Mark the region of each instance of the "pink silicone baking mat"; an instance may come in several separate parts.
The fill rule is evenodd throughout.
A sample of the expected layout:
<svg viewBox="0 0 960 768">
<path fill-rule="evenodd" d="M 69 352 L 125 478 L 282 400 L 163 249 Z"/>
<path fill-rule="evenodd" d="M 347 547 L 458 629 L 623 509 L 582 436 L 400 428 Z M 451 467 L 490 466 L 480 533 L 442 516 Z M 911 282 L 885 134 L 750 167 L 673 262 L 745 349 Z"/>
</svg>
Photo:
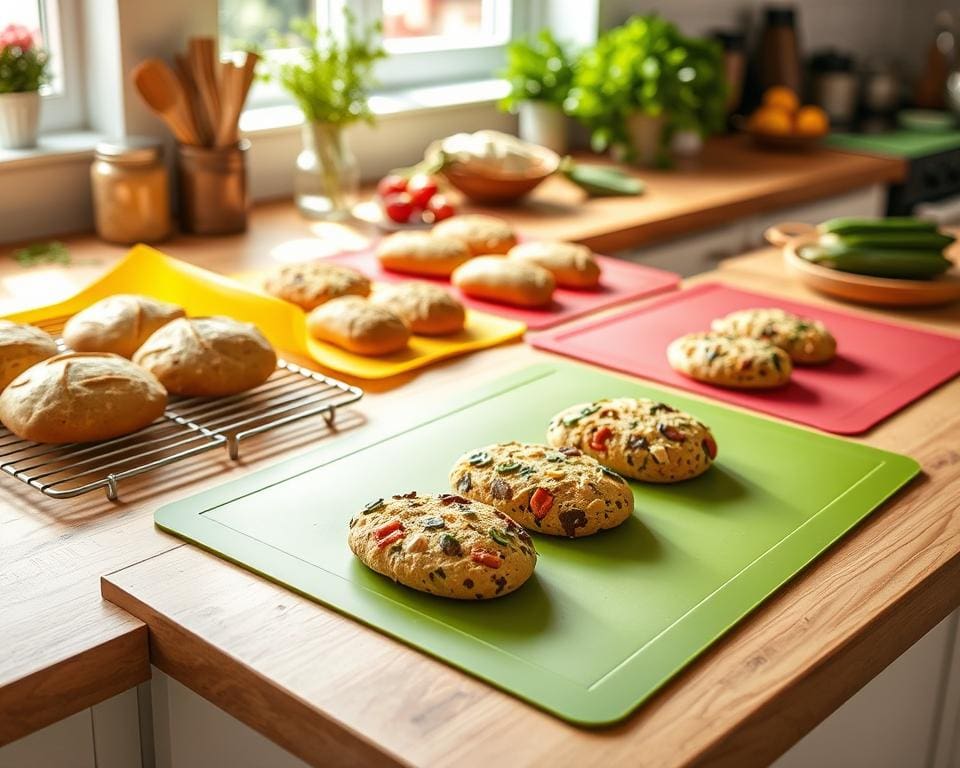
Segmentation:
<svg viewBox="0 0 960 768">
<path fill-rule="evenodd" d="M 933 388 L 960 374 L 960 337 L 953 337 L 870 319 L 848 313 L 731 288 L 717 283 L 706 283 L 596 321 L 537 335 L 530 340 L 533 346 L 676 387 L 839 434 L 860 434 Z M 735 310 L 776 306 L 824 322 L 837 338 L 838 352 L 835 360 L 820 366 L 796 366 L 790 383 L 782 388 L 757 391 L 732 390 L 704 384 L 682 376 L 667 365 L 666 349 L 670 341 L 686 333 L 709 329 L 712 320 Z"/>
<path fill-rule="evenodd" d="M 671 272 L 635 264 L 619 259 L 600 256 L 598 260 L 602 268 L 601 283 L 598 290 L 584 290 L 556 289 L 552 304 L 543 308 L 522 308 L 461 296 L 466 305 L 478 310 L 523 322 L 532 330 L 542 329 L 622 303 L 650 296 L 675 289 L 679 285 L 680 276 Z M 357 269 L 376 281 L 392 282 L 415 279 L 431 279 L 383 270 L 371 249 L 328 256 L 333 261 Z M 448 279 L 436 279 L 432 281 L 449 286 Z"/>
</svg>

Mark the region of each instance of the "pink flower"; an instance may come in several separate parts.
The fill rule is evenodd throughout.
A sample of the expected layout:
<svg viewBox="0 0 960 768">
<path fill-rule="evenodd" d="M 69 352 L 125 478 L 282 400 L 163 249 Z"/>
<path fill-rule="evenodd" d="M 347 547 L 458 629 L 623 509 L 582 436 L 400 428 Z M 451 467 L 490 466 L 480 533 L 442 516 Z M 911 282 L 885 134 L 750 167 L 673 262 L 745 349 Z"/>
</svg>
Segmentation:
<svg viewBox="0 0 960 768">
<path fill-rule="evenodd" d="M 28 51 L 32 49 L 35 44 L 34 34 L 26 27 L 22 25 L 10 24 L 0 32 L 0 50 L 9 47 L 17 47 L 24 51 Z"/>
</svg>

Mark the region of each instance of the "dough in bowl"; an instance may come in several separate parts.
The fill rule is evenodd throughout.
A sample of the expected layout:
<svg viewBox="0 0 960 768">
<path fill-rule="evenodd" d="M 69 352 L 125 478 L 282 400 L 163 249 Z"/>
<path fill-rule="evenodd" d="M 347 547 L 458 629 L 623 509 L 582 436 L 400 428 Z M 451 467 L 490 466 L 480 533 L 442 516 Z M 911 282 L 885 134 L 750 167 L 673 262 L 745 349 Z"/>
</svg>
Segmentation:
<svg viewBox="0 0 960 768">
<path fill-rule="evenodd" d="M 0 320 L 0 392 L 22 372 L 37 363 L 57 354 L 58 350 L 54 339 L 38 327 Z"/>
<path fill-rule="evenodd" d="M 180 395 L 210 397 L 231 395 L 253 388 L 266 381 L 275 370 L 277 362 L 276 354 L 268 341 L 254 325 L 220 316 L 184 318 L 173 321 L 153 334 L 134 355 L 133 361 L 155 375 L 169 392 Z"/>
<path fill-rule="evenodd" d="M 31 367 L 14 379 L 0 396 L 0 419 L 9 430 L 21 438 L 42 443 L 65 443 L 104 440 L 128 434 L 146 426 L 162 415 L 167 404 L 167 393 L 156 377 L 124 358 L 113 354 L 70 352 L 49 358 Z"/>
<path fill-rule="evenodd" d="M 81 311 L 68 320 L 63 331 L 63 340 L 70 349 L 81 352 L 103 352 L 117 354 L 129 359 L 149 336 L 172 320 L 186 316 L 184 310 L 177 305 L 143 296 L 128 294 L 117 294 L 101 300 Z"/>
</svg>

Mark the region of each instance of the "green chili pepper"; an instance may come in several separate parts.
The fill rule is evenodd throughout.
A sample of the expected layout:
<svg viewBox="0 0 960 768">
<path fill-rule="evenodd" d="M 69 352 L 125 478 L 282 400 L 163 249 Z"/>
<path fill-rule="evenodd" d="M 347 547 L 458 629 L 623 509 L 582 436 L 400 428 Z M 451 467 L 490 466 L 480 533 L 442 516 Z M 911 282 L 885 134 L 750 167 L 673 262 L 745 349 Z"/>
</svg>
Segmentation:
<svg viewBox="0 0 960 768">
<path fill-rule="evenodd" d="M 434 516 L 428 518 L 423 521 L 423 525 L 424 529 L 441 528 L 445 527 L 445 524 L 442 518 Z"/>
<path fill-rule="evenodd" d="M 380 498 L 367 504 L 363 507 L 362 514 L 369 514 L 376 510 L 380 508 L 384 505 L 384 499 Z"/>
<path fill-rule="evenodd" d="M 774 367 L 779 373 L 781 370 L 781 363 L 779 357 L 776 353 L 772 353 L 771 358 Z"/>
<path fill-rule="evenodd" d="M 599 411 L 601 406 L 598 404 L 594 404 L 585 407 L 576 415 L 563 418 L 563 424 L 566 426 L 572 426 L 578 423 L 581 419 L 598 411 Z"/>
<path fill-rule="evenodd" d="M 490 537 L 496 542 L 504 546 L 508 546 L 511 542 L 507 537 L 508 534 L 502 531 L 492 528 L 489 532 Z"/>
<path fill-rule="evenodd" d="M 517 462 L 507 462 L 496 465 L 495 470 L 500 474 L 510 474 L 516 472 L 521 468 L 521 464 Z"/>
<path fill-rule="evenodd" d="M 468 458 L 468 462 L 473 466 L 480 467 L 490 463 L 491 459 L 488 453 L 481 451 L 470 455 Z"/>
<path fill-rule="evenodd" d="M 446 533 L 441 536 L 439 543 L 442 552 L 447 555 L 454 556 L 458 556 L 462 554 L 462 548 L 460 542 L 451 534 Z"/>
</svg>

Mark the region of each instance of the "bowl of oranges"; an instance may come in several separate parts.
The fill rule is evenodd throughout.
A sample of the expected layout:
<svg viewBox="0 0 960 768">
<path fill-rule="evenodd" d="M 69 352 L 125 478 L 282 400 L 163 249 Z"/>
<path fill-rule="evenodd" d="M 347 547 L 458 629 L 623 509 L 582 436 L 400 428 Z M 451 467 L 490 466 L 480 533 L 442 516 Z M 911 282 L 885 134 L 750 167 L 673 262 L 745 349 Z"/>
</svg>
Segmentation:
<svg viewBox="0 0 960 768">
<path fill-rule="evenodd" d="M 793 90 L 784 86 L 773 86 L 764 93 L 762 103 L 747 120 L 746 127 L 748 133 L 758 145 L 774 149 L 805 150 L 816 146 L 829 130 L 829 118 L 822 108 L 814 105 L 801 105 L 799 98 Z"/>
</svg>

